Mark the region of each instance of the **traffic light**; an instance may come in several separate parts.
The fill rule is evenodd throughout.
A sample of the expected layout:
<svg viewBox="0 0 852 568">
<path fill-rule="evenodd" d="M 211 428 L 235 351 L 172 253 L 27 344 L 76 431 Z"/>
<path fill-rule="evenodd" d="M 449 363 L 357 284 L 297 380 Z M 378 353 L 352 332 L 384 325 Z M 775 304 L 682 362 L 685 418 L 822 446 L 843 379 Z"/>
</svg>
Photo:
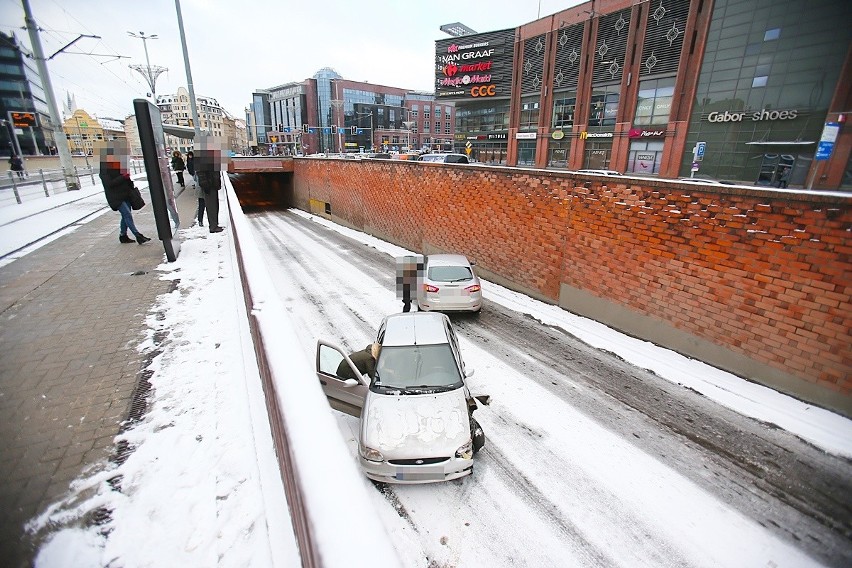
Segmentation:
<svg viewBox="0 0 852 568">
<path fill-rule="evenodd" d="M 332 134 L 337 134 L 338 132 L 338 126 L 334 125 L 332 125 L 331 130 Z"/>
<path fill-rule="evenodd" d="M 302 130 L 304 133 L 308 133 L 309 131 L 309 125 L 305 124 L 302 125 Z"/>
<path fill-rule="evenodd" d="M 283 131 L 283 123 L 278 123 L 278 131 L 281 132 Z"/>
<path fill-rule="evenodd" d="M 350 127 L 351 135 L 357 135 L 357 126 L 352 126 Z"/>
</svg>

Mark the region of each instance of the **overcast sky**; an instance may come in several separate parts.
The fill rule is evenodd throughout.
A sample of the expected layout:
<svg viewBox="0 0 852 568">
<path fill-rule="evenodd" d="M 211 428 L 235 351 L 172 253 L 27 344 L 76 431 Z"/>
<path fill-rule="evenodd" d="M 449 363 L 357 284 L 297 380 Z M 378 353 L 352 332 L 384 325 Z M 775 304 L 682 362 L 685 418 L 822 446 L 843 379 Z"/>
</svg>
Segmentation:
<svg viewBox="0 0 852 568">
<path fill-rule="evenodd" d="M 181 8 L 196 95 L 214 97 L 231 114 L 241 119 L 254 90 L 308 78 L 324 67 L 332 67 L 346 79 L 433 92 L 434 40 L 449 37 L 438 29 L 441 25 L 459 21 L 479 32 L 511 28 L 580 4 L 581 0 L 433 0 L 426 2 L 387 0 L 181 0 Z M 132 100 L 150 91 L 141 75 L 127 67 L 131 64 L 146 64 L 143 42 L 128 35 L 128 31 L 159 36 L 147 42 L 150 64 L 168 68 L 159 78 L 156 85 L 158 94 L 170 94 L 187 83 L 174 0 L 29 0 L 33 16 L 42 29 L 41 39 L 46 58 L 82 34 L 100 36 L 100 39 L 83 38 L 47 63 L 59 109 L 69 92 L 75 95 L 78 107 L 100 117 L 123 118 L 132 113 Z M 0 0 L 0 30 L 14 33 L 29 48 L 30 42 L 24 24 L 22 0 Z"/>
</svg>

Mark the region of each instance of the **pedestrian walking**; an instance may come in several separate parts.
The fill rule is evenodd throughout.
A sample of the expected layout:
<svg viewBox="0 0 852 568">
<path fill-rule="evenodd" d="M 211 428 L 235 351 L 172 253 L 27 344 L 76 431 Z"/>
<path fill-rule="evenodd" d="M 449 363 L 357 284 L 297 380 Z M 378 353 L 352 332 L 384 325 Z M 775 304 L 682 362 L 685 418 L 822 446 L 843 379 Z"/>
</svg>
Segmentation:
<svg viewBox="0 0 852 568">
<path fill-rule="evenodd" d="M 10 165 L 10 169 L 15 172 L 20 179 L 25 177 L 24 165 L 21 157 L 14 153 L 9 160 Z"/>
<path fill-rule="evenodd" d="M 107 201 L 112 210 L 119 212 L 121 216 L 119 242 L 124 243 L 132 243 L 133 239 L 129 238 L 127 234 L 128 229 L 132 232 L 138 244 L 142 244 L 151 240 L 136 229 L 132 214 L 131 197 L 131 192 L 135 190 L 130 174 L 121 156 L 115 154 L 115 147 L 103 151 L 101 158 L 99 176 L 102 182 Z"/>
<path fill-rule="evenodd" d="M 175 150 L 172 155 L 171 162 L 172 169 L 176 172 L 178 182 L 182 188 L 185 188 L 185 184 L 184 180 L 183 173 L 185 169 L 185 165 L 180 152 L 181 151 Z"/>
<path fill-rule="evenodd" d="M 194 166 L 197 182 L 203 196 L 208 219 L 209 233 L 217 233 L 224 230 L 218 223 L 218 215 L 219 203 L 218 193 L 221 188 L 221 169 L 222 165 L 221 148 L 214 137 L 202 139 L 197 150 L 197 156 L 194 161 Z"/>
</svg>

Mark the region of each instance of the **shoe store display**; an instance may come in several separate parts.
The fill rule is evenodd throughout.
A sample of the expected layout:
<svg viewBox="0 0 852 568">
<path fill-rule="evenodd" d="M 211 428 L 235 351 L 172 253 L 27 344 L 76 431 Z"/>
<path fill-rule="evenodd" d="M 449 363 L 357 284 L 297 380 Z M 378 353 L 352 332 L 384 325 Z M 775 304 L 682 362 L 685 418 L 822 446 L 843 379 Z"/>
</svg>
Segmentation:
<svg viewBox="0 0 852 568">
<path fill-rule="evenodd" d="M 141 234 L 137 235 L 136 240 L 140 245 L 151 240 L 150 238 L 146 237 L 140 233 Z"/>
<path fill-rule="evenodd" d="M 131 243 L 135 241 L 126 235 L 120 235 L 119 238 L 120 243 Z"/>
</svg>

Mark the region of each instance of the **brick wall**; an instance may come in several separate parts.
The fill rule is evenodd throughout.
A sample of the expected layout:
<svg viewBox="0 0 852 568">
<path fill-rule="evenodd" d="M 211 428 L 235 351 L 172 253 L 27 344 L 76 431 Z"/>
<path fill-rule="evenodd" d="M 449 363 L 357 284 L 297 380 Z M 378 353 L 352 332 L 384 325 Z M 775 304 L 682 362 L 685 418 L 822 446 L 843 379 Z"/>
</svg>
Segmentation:
<svg viewBox="0 0 852 568">
<path fill-rule="evenodd" d="M 297 159 L 294 166 L 294 198 L 296 207 L 322 214 L 329 203 L 332 219 L 418 252 L 461 252 L 476 260 L 481 271 L 508 285 L 589 316 L 615 309 L 622 315 L 609 322 L 628 331 L 694 356 L 707 355 L 708 362 L 852 416 L 852 355 L 850 339 L 852 325 L 851 196 L 796 194 L 764 189 L 712 188 L 659 180 L 638 180 L 505 168 L 414 163 L 403 161 L 356 161 Z M 585 303 L 567 299 L 569 289 L 594 301 Z M 629 319 L 646 322 L 633 327 Z"/>
</svg>

